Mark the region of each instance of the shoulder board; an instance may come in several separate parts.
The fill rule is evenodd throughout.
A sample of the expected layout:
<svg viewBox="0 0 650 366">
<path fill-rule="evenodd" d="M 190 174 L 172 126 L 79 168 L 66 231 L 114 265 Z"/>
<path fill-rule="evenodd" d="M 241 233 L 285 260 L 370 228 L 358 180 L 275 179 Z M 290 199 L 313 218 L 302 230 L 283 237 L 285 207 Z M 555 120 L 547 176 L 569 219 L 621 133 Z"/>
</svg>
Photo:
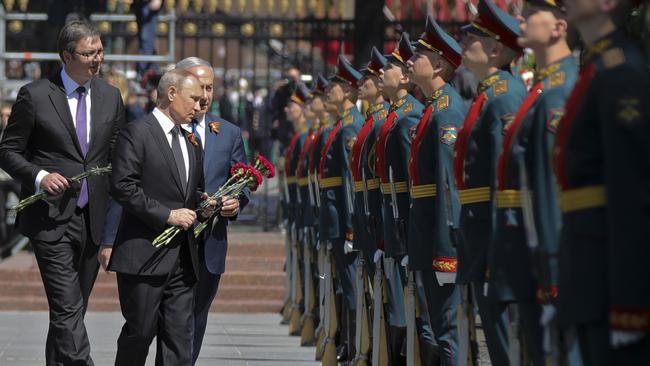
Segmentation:
<svg viewBox="0 0 650 366">
<path fill-rule="evenodd" d="M 394 109 L 397 109 L 401 107 L 407 100 L 406 98 L 402 98 L 394 103 Z"/>
<path fill-rule="evenodd" d="M 411 102 L 409 102 L 405 104 L 403 109 L 403 113 L 406 114 L 412 111 L 413 109 L 413 103 Z"/>
<path fill-rule="evenodd" d="M 448 95 L 444 95 L 438 99 L 436 103 L 436 107 L 437 111 L 441 111 L 449 107 L 449 97 Z"/>
<path fill-rule="evenodd" d="M 507 92 L 508 90 L 508 81 L 506 80 L 501 80 L 497 82 L 496 82 L 493 87 L 493 93 L 494 97 L 498 97 L 497 96 Z"/>
<path fill-rule="evenodd" d="M 482 92 L 486 90 L 496 82 L 500 80 L 500 76 L 497 72 L 497 74 L 491 76 L 484 80 L 479 83 L 479 91 Z"/>
<path fill-rule="evenodd" d="M 622 64 L 626 61 L 625 57 L 624 52 L 621 48 L 613 48 L 603 52 L 602 57 L 604 67 L 607 69 L 613 68 Z"/>
<path fill-rule="evenodd" d="M 382 111 L 379 111 L 378 115 L 379 119 L 386 119 L 388 115 L 388 110 L 384 109 L 380 110 Z"/>
<path fill-rule="evenodd" d="M 564 71 L 560 71 L 553 73 L 549 78 L 549 88 L 553 88 L 564 85 L 566 76 Z"/>
</svg>

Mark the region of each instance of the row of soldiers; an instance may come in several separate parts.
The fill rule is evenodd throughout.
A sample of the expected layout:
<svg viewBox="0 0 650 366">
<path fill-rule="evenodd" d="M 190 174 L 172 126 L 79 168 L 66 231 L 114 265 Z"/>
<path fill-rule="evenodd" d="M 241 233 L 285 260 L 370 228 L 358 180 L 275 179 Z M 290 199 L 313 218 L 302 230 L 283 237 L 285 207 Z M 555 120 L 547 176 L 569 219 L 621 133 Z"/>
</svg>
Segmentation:
<svg viewBox="0 0 650 366">
<path fill-rule="evenodd" d="M 316 344 L 317 358 L 325 365 L 348 363 L 356 365 L 478 365 L 479 359 L 476 318 L 478 313 L 491 361 L 495 365 L 650 365 L 650 125 L 650 76 L 645 55 L 621 22 L 635 3 L 627 0 L 583 1 L 527 0 L 519 20 L 500 9 L 490 0 L 479 0 L 475 19 L 465 27 L 461 45 L 428 16 L 424 32 L 414 43 L 404 33 L 394 51 L 386 56 L 373 47 L 369 63 L 358 71 L 341 55 L 333 78 L 318 77 L 312 90 L 300 84 L 285 111 L 297 130 L 286 152 L 284 198 L 288 216 L 287 262 L 289 287 L 284 313 L 291 333 L 300 336 L 303 344 Z M 468 107 L 450 83 L 461 63 L 480 80 L 477 96 Z M 527 88 L 511 67 L 527 47 L 533 51 L 537 63 L 532 87 Z M 577 28 L 586 46 L 579 63 L 567 42 L 569 22 Z M 426 95 L 423 104 L 411 94 L 414 84 Z M 357 97 L 367 105 L 364 117 L 356 106 Z"/>
</svg>

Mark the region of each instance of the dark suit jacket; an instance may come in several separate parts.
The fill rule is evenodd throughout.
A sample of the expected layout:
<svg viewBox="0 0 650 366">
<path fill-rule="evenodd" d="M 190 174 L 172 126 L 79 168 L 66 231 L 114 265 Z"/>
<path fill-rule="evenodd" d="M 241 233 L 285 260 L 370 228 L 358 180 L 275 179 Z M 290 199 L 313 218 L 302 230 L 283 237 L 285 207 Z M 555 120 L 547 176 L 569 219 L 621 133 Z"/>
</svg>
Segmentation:
<svg viewBox="0 0 650 366">
<path fill-rule="evenodd" d="M 194 146 L 185 138 L 189 155 L 189 171 L 187 188 L 183 190 L 170 146 L 163 130 L 153 114 L 149 114 L 136 123 L 130 123 L 120 134 L 116 143 L 116 150 L 120 152 L 114 158 L 111 180 L 111 195 L 124 209 L 115 241 L 109 266 L 110 270 L 126 274 L 149 275 L 166 275 L 171 272 L 178 258 L 181 245 L 188 245 L 194 271 L 198 273 L 198 254 L 197 245 L 191 230 L 180 234 L 167 246 L 156 248 L 152 246 L 152 241 L 167 228 L 166 222 L 172 209 L 186 208 L 193 209 L 197 207 L 203 185 L 202 161 L 200 147 Z"/>
<path fill-rule="evenodd" d="M 229 122 L 208 113 L 205 120 L 206 124 L 204 155 L 203 163 L 206 192 L 212 195 L 229 177 L 230 167 L 238 162 L 246 163 L 246 156 L 244 151 L 242 137 L 240 128 Z M 225 261 L 227 249 L 227 224 L 229 220 L 220 217 L 218 222 L 214 225 L 210 234 L 205 241 L 205 263 L 207 268 L 211 273 L 220 274 L 225 271 Z M 208 124 L 213 121 L 221 122 L 219 134 L 211 132 Z M 244 208 L 248 202 L 248 189 L 240 198 L 240 209 Z"/>
<path fill-rule="evenodd" d="M 21 183 L 21 199 L 35 193 L 35 178 L 40 170 L 45 170 L 51 173 L 56 172 L 68 177 L 74 176 L 89 168 L 107 165 L 111 160 L 111 155 L 117 134 L 124 123 L 124 110 L 119 91 L 99 78 L 94 78 L 91 82 L 91 134 L 88 153 L 84 159 L 82 155 L 60 74 L 59 72 L 53 78 L 35 81 L 24 86 L 20 90 L 0 146 L 0 167 Z M 46 241 L 55 241 L 61 238 L 75 209 L 80 187 L 80 184 L 59 196 L 32 204 L 18 214 L 20 232 L 29 238 Z M 88 178 L 90 221 L 90 234 L 93 242 L 98 243 L 102 233 L 108 196 L 108 176 L 100 176 Z"/>
</svg>

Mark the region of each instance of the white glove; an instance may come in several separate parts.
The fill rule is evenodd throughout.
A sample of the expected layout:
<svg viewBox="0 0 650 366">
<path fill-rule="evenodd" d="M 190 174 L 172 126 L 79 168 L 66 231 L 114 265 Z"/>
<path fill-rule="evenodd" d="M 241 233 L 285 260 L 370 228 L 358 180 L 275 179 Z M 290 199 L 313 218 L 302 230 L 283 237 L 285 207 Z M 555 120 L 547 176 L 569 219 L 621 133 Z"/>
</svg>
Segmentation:
<svg viewBox="0 0 650 366">
<path fill-rule="evenodd" d="M 378 248 L 374 254 L 373 261 L 374 263 L 378 263 L 384 255 L 384 251 Z"/>
<path fill-rule="evenodd" d="M 406 267 L 407 267 L 409 262 L 409 258 L 407 254 L 406 256 L 403 257 L 400 263 L 401 266 Z"/>
<path fill-rule="evenodd" d="M 540 324 L 544 327 L 546 327 L 554 317 L 557 311 L 554 305 L 550 304 L 545 304 L 543 305 L 542 306 L 542 313 L 540 317 Z"/>
<path fill-rule="evenodd" d="M 645 335 L 645 333 L 641 331 L 631 331 L 613 330 L 610 335 L 610 345 L 614 348 L 620 348 L 637 342 L 642 339 Z"/>
<path fill-rule="evenodd" d="M 353 252 L 354 250 L 353 242 L 347 240 L 344 242 L 344 246 L 343 249 L 345 254 L 349 254 Z"/>
<path fill-rule="evenodd" d="M 453 284 L 455 283 L 456 273 L 448 272 L 435 272 L 437 280 L 439 285 L 442 286 L 446 284 Z"/>
</svg>

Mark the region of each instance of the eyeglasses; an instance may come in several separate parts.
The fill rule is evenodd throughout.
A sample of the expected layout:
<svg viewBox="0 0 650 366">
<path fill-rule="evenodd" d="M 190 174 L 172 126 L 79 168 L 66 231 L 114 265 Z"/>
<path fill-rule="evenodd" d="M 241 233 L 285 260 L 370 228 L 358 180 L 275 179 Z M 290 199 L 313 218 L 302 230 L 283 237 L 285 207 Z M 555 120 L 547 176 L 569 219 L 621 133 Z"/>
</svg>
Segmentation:
<svg viewBox="0 0 650 366">
<path fill-rule="evenodd" d="M 75 53 L 86 58 L 87 59 L 93 59 L 98 56 L 101 57 L 105 56 L 104 55 L 104 51 L 103 49 L 100 49 L 91 51 L 83 52 L 79 52 L 75 51 L 74 53 Z"/>
</svg>

